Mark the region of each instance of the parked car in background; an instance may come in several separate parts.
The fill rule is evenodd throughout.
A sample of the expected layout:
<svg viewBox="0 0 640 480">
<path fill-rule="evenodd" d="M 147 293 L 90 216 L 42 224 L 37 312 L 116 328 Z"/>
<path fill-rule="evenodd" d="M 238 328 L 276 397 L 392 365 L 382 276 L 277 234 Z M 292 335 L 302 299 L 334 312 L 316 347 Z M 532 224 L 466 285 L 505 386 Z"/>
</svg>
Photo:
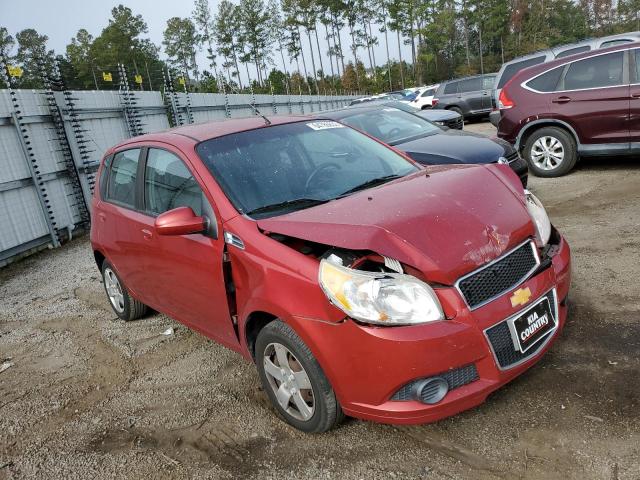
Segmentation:
<svg viewBox="0 0 640 480">
<path fill-rule="evenodd" d="M 304 432 L 323 432 L 337 425 L 345 415 L 387 423 L 429 423 L 482 404 L 489 394 L 534 366 L 559 336 L 567 317 L 570 280 L 570 248 L 559 232 L 553 228 L 542 205 L 504 165 L 460 165 L 423 168 L 391 148 L 338 122 L 300 117 L 274 117 L 269 120 L 257 117 L 185 126 L 170 131 L 134 137 L 109 150 L 101 163 L 92 204 L 91 244 L 109 302 L 121 320 L 139 319 L 150 306 L 237 352 L 256 365 L 261 386 L 281 418 Z"/>
<path fill-rule="evenodd" d="M 587 39 L 581 42 L 570 44 L 560 45 L 552 48 L 516 58 L 503 64 L 497 75 L 495 80 L 494 101 L 494 109 L 490 115 L 491 123 L 496 127 L 500 119 L 500 111 L 497 107 L 497 102 L 502 88 L 513 76 L 521 70 L 528 67 L 551 61 L 557 58 L 563 58 L 572 55 L 610 47 L 623 44 L 640 41 L 640 31 L 636 31 L 593 39 Z"/>
<path fill-rule="evenodd" d="M 417 110 L 413 107 L 408 106 L 406 103 L 400 102 L 383 101 L 381 102 L 374 102 L 372 105 L 382 104 L 389 107 L 397 108 L 425 119 L 440 126 L 457 130 L 464 130 L 464 121 L 462 115 L 456 112 L 449 110 L 437 110 L 431 109 Z"/>
<path fill-rule="evenodd" d="M 498 136 L 514 144 L 528 162 L 531 170 L 538 176 L 553 177 L 565 174 L 571 170 L 580 156 L 605 156 L 640 153 L 640 43 L 626 44 L 558 59 L 522 70 L 503 86 L 499 99 L 501 119 L 498 125 Z"/>
<path fill-rule="evenodd" d="M 468 77 L 442 82 L 439 86 L 432 101 L 433 108 L 438 109 L 446 109 L 454 111 L 461 114 L 466 119 L 487 115 L 491 112 L 492 106 L 492 91 L 495 77 L 495 73 Z"/>
<path fill-rule="evenodd" d="M 477 134 L 442 128 L 413 113 L 408 113 L 397 108 L 381 105 L 364 105 L 360 107 L 351 107 L 339 110 L 316 113 L 317 117 L 332 119 L 356 128 L 405 153 L 417 162 L 426 165 L 457 164 L 482 164 L 501 163 L 508 164 L 519 177 L 523 185 L 527 185 L 528 173 L 527 164 L 510 144 L 497 138 L 493 139 Z"/>
<path fill-rule="evenodd" d="M 421 110 L 425 109 L 432 108 L 432 101 L 436 91 L 439 85 L 435 84 L 419 89 L 416 98 L 411 102 L 411 106 Z"/>
</svg>

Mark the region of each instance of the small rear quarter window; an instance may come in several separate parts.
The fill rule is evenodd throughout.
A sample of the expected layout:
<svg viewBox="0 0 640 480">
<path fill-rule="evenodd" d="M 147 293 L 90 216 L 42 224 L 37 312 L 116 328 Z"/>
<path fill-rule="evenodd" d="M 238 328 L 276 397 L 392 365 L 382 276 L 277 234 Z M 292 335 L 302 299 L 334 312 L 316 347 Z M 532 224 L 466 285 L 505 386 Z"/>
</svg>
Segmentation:
<svg viewBox="0 0 640 480">
<path fill-rule="evenodd" d="M 497 87 L 500 90 L 516 73 L 525 68 L 542 63 L 546 60 L 546 55 L 536 57 L 527 59 L 509 64 L 504 70 L 501 75 Z"/>
<path fill-rule="evenodd" d="M 530 88 L 537 91 L 542 92 L 551 92 L 555 90 L 559 82 L 564 66 L 560 66 L 549 71 L 529 81 L 526 85 Z"/>
<path fill-rule="evenodd" d="M 445 86 L 444 90 L 444 94 L 453 94 L 457 93 L 458 89 L 458 82 L 450 82 Z"/>
</svg>

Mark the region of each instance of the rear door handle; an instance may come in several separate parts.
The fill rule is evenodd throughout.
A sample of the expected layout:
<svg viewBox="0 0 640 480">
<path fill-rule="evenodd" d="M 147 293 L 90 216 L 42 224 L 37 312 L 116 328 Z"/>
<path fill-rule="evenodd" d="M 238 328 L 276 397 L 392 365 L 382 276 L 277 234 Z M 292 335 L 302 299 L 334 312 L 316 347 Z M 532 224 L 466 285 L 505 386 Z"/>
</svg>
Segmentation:
<svg viewBox="0 0 640 480">
<path fill-rule="evenodd" d="M 147 229 L 142 229 L 142 233 L 144 238 L 148 240 L 152 238 L 152 234 L 153 235 L 151 231 Z"/>
<path fill-rule="evenodd" d="M 106 221 L 106 214 L 105 214 L 101 212 L 97 214 L 99 215 L 98 216 L 101 221 L 104 222 Z"/>
<path fill-rule="evenodd" d="M 631 96 L 633 98 L 640 98 L 640 92 L 635 92 L 637 93 L 632 93 Z"/>
<path fill-rule="evenodd" d="M 567 96 L 561 96 L 552 100 L 552 103 L 556 103 L 561 104 L 567 103 L 571 101 L 571 98 Z"/>
</svg>

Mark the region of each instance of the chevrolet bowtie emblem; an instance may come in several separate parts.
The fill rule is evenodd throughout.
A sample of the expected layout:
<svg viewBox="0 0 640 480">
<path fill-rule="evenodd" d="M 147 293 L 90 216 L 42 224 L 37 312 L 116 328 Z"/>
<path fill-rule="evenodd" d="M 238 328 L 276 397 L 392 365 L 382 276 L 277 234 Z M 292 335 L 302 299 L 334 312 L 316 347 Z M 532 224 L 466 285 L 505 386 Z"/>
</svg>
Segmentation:
<svg viewBox="0 0 640 480">
<path fill-rule="evenodd" d="M 527 288 L 521 289 L 516 290 L 510 298 L 512 307 L 515 307 L 521 305 L 525 305 L 529 300 L 532 294 L 528 286 Z"/>
</svg>

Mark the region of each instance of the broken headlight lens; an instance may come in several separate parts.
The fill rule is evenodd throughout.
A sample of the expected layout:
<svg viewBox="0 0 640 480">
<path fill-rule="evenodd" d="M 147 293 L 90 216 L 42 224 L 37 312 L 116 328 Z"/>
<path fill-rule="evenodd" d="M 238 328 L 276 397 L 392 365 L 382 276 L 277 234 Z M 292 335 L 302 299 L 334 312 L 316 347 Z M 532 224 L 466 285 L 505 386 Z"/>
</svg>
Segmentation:
<svg viewBox="0 0 640 480">
<path fill-rule="evenodd" d="M 351 317 L 362 322 L 384 325 L 409 325 L 444 320 L 444 315 L 439 301 L 432 287 L 412 276 L 397 273 L 373 272 L 364 272 L 338 265 L 324 259 L 320 261 L 319 284 L 331 302 Z"/>
<path fill-rule="evenodd" d="M 534 194 L 527 190 L 525 190 L 525 195 L 526 207 L 535 226 L 536 234 L 536 242 L 540 248 L 541 247 L 545 246 L 549 241 L 551 233 L 551 223 L 544 207 L 538 198 Z"/>
</svg>

